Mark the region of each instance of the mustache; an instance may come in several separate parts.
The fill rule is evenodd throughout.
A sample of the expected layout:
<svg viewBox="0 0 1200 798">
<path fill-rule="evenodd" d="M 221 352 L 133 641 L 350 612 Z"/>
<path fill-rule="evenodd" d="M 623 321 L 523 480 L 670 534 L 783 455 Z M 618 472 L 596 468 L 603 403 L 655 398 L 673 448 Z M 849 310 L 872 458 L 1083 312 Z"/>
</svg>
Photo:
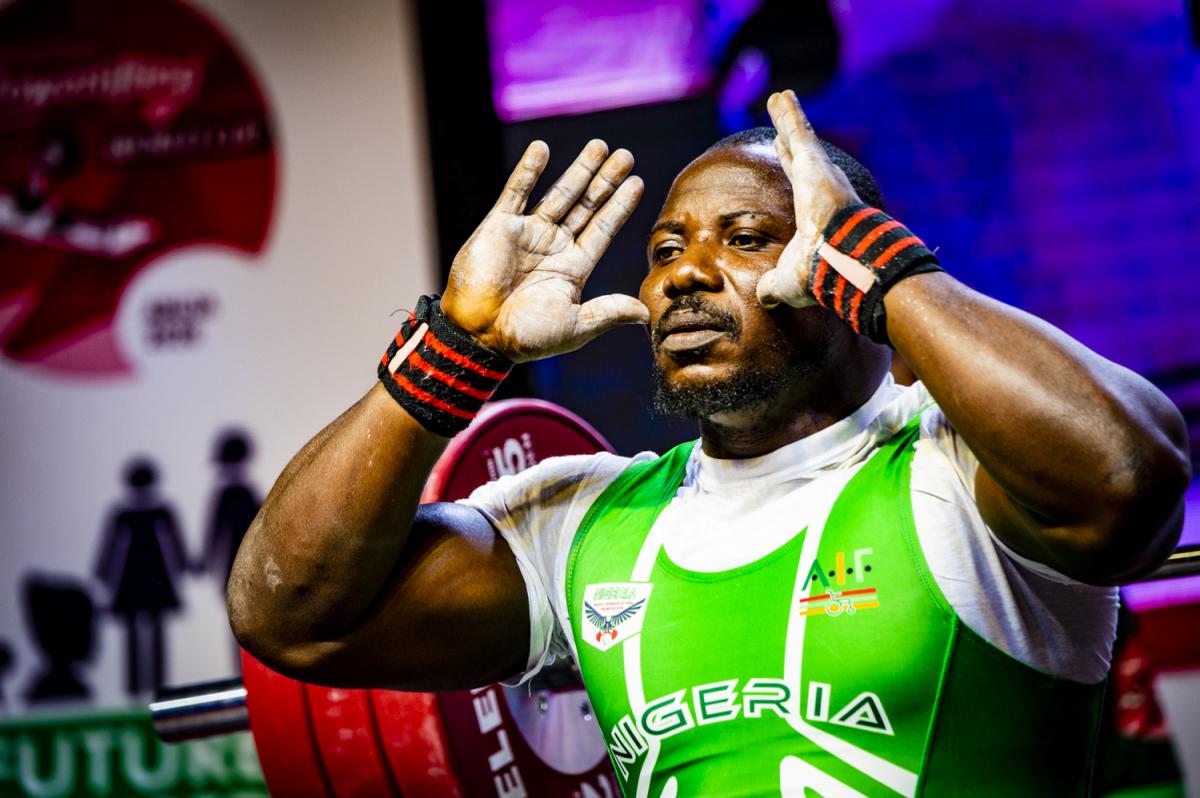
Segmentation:
<svg viewBox="0 0 1200 798">
<path fill-rule="evenodd" d="M 694 294 L 689 294 L 680 297 L 671 304 L 654 326 L 651 337 L 654 347 L 659 346 L 668 333 L 667 326 L 675 316 L 685 313 L 693 317 L 700 316 L 703 323 L 712 328 L 732 333 L 736 338 L 740 331 L 734 315 Z"/>
</svg>

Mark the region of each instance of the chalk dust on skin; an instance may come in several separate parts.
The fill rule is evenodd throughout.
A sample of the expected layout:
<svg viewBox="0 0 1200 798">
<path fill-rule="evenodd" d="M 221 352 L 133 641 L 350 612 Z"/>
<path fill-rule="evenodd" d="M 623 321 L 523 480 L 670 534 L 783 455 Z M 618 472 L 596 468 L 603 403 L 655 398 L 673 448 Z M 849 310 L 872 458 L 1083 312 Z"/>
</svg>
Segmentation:
<svg viewBox="0 0 1200 798">
<path fill-rule="evenodd" d="M 264 568 L 264 575 L 268 588 L 274 593 L 278 588 L 283 582 L 281 570 L 274 558 L 268 556 Z"/>
</svg>

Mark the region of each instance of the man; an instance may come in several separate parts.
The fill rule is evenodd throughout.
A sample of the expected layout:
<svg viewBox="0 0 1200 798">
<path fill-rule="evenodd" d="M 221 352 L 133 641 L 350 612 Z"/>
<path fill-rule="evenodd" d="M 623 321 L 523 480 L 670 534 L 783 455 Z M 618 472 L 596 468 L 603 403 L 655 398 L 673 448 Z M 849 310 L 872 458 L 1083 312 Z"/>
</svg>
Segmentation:
<svg viewBox="0 0 1200 798">
<path fill-rule="evenodd" d="M 1175 545 L 1189 469 L 1182 418 L 1154 387 L 1033 318 L 979 295 L 949 277 L 915 235 L 861 201 L 880 204 L 868 175 L 840 153 L 836 167 L 790 92 L 770 98 L 774 145 L 753 134 L 727 140 L 694 161 L 675 180 L 649 242 L 650 265 L 638 299 L 614 294 L 579 304 L 583 281 L 642 194 L 629 153 L 592 141 L 530 214 L 524 206 L 548 156 L 540 141 L 529 146 L 495 207 L 456 257 L 441 305 L 424 300 L 383 360 L 380 383 L 304 448 L 284 471 L 242 546 L 229 587 L 234 630 L 250 651 L 278 670 L 317 682 L 416 689 L 461 688 L 534 673 L 550 655 L 571 653 L 578 659 L 624 791 L 631 795 L 947 795 L 1086 794 L 1091 740 L 1116 617 L 1115 584 L 1151 570 Z M 561 458 L 480 489 L 466 503 L 417 506 L 421 487 L 446 442 L 494 388 L 509 364 L 569 351 L 622 322 L 650 326 L 662 406 L 698 417 L 702 437 L 662 456 Z M 898 389 L 888 376 L 889 344 L 907 360 L 924 385 Z"/>
</svg>

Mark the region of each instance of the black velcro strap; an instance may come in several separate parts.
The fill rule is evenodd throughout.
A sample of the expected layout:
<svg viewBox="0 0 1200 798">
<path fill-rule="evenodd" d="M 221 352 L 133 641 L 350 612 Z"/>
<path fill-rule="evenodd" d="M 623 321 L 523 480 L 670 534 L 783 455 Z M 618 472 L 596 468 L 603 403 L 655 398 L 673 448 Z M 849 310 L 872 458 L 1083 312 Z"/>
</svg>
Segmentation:
<svg viewBox="0 0 1200 798">
<path fill-rule="evenodd" d="M 403 325 L 380 362 L 377 375 L 391 396 L 427 429 L 449 438 L 465 428 L 511 370 L 513 363 L 503 355 L 480 345 L 474 338 L 459 328 L 442 313 L 438 295 L 425 295 L 420 298 L 415 311 Z M 423 323 L 427 327 L 419 342 L 402 363 L 393 362 L 396 355 L 421 328 Z"/>
<path fill-rule="evenodd" d="M 832 310 L 856 331 L 879 343 L 888 344 L 886 312 L 883 300 L 888 290 L 897 283 L 914 275 L 942 270 L 937 258 L 918 237 L 888 214 L 857 202 L 844 208 L 834 215 L 825 228 L 824 241 L 837 250 L 867 267 L 875 279 L 874 284 L 864 293 L 816 252 L 810 270 L 808 288 L 819 304 Z"/>
</svg>

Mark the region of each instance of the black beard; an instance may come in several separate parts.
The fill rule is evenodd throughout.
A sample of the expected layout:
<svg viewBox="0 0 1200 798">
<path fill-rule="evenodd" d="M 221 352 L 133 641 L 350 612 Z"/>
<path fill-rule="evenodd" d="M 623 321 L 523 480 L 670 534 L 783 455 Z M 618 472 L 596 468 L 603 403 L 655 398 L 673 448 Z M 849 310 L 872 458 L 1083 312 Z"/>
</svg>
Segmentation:
<svg viewBox="0 0 1200 798">
<path fill-rule="evenodd" d="M 703 419 L 722 413 L 738 411 L 771 402 L 797 383 L 808 379 L 819 369 L 808 363 L 791 363 L 787 367 L 768 373 L 750 370 L 741 370 L 728 379 L 688 388 L 681 388 L 670 385 L 656 364 L 654 371 L 654 407 L 661 415 Z"/>
<path fill-rule="evenodd" d="M 734 342 L 741 340 L 741 331 L 732 316 L 694 295 L 686 295 L 676 300 L 664 314 L 651 334 L 652 358 L 654 365 L 654 407 L 662 415 L 702 419 L 709 418 L 717 414 L 743 410 L 771 402 L 797 384 L 811 380 L 813 375 L 827 367 L 828 353 L 828 336 L 808 349 L 809 360 L 798 359 L 796 353 L 788 351 L 780 337 L 767 342 L 767 346 L 781 355 L 785 366 L 769 371 L 742 368 L 726 380 L 685 388 L 672 386 L 666 379 L 653 356 L 664 336 L 663 325 L 676 310 L 692 310 L 709 314 L 724 322 Z M 698 352 L 691 356 L 699 360 L 703 355 Z"/>
<path fill-rule="evenodd" d="M 795 375 L 777 372 L 770 374 L 744 370 L 727 380 L 688 388 L 679 388 L 670 385 L 659 368 L 654 369 L 654 407 L 662 415 L 701 419 L 710 417 L 719 413 L 743 410 L 769 401 L 780 394 L 795 379 Z"/>
</svg>

